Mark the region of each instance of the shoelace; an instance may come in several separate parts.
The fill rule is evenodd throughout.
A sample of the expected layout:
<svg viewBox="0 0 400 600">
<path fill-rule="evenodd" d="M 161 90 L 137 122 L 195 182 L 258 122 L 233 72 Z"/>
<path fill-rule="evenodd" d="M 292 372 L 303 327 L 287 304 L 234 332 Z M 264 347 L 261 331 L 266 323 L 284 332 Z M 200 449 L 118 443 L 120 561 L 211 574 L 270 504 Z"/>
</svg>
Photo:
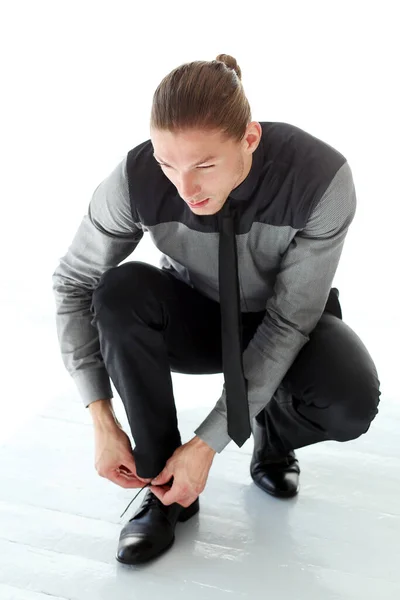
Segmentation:
<svg viewBox="0 0 400 600">
<path fill-rule="evenodd" d="M 144 489 L 147 487 L 151 486 L 151 482 L 149 482 L 149 483 L 142 487 L 139 491 L 132 499 L 129 503 L 128 505 L 120 517 L 121 519 L 123 516 L 126 512 L 132 503 L 143 490 Z"/>
<path fill-rule="evenodd" d="M 151 486 L 151 482 L 149 482 L 149 483 L 142 487 L 139 491 L 132 499 L 129 503 L 125 510 L 120 517 L 121 518 L 126 512 L 132 503 L 143 490 L 147 487 Z M 160 502 L 157 497 L 153 494 L 149 494 L 146 504 L 147 505 L 151 502 Z M 164 485 L 167 485 L 172 486 L 174 479 L 174 477 L 172 477 L 169 482 L 168 482 Z"/>
</svg>

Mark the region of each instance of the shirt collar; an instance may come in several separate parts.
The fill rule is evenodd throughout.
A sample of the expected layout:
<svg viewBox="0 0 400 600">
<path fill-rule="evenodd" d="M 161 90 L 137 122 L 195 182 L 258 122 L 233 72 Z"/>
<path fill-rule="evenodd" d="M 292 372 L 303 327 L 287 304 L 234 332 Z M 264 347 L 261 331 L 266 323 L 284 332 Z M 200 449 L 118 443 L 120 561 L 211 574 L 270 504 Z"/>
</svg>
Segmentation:
<svg viewBox="0 0 400 600">
<path fill-rule="evenodd" d="M 250 171 L 244 181 L 230 192 L 229 196 L 235 200 L 243 201 L 249 199 L 256 187 L 262 173 L 262 169 L 264 161 L 263 139 L 261 138 L 258 146 L 252 155 L 252 163 Z"/>
</svg>

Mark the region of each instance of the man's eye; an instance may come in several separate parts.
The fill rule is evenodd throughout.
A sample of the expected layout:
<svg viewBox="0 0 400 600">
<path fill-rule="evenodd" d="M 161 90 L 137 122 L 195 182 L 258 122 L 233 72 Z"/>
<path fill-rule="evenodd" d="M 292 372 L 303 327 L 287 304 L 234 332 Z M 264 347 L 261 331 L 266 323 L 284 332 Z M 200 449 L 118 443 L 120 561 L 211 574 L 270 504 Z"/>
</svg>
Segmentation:
<svg viewBox="0 0 400 600">
<path fill-rule="evenodd" d="M 200 166 L 196 168 L 205 169 L 206 169 L 214 167 L 216 165 L 209 165 L 205 166 Z M 162 163 L 160 163 L 157 161 L 156 161 L 159 166 L 162 167 L 167 168 L 171 168 L 170 166 Z"/>
</svg>

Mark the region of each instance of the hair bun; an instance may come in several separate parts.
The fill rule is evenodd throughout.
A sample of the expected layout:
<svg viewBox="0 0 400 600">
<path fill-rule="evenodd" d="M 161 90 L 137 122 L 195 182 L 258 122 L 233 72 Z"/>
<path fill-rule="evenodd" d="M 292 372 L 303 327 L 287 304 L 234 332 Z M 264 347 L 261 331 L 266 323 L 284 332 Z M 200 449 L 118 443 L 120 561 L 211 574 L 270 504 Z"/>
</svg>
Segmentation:
<svg viewBox="0 0 400 600">
<path fill-rule="evenodd" d="M 237 63 L 236 59 L 230 55 L 225 54 L 221 54 L 216 57 L 216 60 L 222 62 L 229 68 L 235 71 L 239 79 L 241 80 L 241 70 Z"/>
</svg>

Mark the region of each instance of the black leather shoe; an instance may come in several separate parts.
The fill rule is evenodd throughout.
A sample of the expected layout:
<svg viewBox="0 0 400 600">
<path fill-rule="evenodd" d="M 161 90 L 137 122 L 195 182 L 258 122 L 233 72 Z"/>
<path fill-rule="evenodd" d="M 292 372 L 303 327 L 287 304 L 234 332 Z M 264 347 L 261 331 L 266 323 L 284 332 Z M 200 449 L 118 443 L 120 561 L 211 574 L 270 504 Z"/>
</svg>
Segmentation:
<svg viewBox="0 0 400 600">
<path fill-rule="evenodd" d="M 292 450 L 282 456 L 274 455 L 268 452 L 266 432 L 264 426 L 259 423 L 254 419 L 253 424 L 254 446 L 253 454 L 250 466 L 250 473 L 253 480 L 257 486 L 273 496 L 285 498 L 295 496 L 299 490 L 299 481 L 300 467 L 294 451 Z"/>
<path fill-rule="evenodd" d="M 177 521 L 185 522 L 199 511 L 199 497 L 188 507 L 184 507 L 177 503 L 166 506 L 148 489 L 140 507 L 134 515 L 123 528 L 120 535 L 116 557 L 119 562 L 132 565 L 146 562 L 158 556 L 171 547 L 175 539 L 174 531 Z"/>
</svg>

